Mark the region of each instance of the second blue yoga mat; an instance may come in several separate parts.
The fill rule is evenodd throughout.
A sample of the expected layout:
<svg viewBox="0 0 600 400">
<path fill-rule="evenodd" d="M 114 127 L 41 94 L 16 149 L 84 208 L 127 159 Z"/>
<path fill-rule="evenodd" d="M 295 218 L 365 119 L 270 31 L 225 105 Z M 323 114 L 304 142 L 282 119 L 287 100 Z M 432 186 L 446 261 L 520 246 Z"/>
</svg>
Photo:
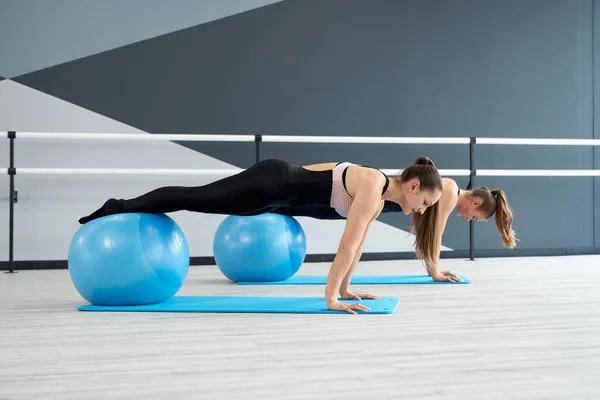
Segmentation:
<svg viewBox="0 0 600 400">
<path fill-rule="evenodd" d="M 351 284 L 467 284 L 472 282 L 463 276 L 459 276 L 462 282 L 442 282 L 434 281 L 429 275 L 385 275 L 363 276 L 357 275 L 352 278 Z M 237 284 L 244 285 L 325 285 L 327 280 L 327 275 L 297 275 L 283 281 L 269 282 L 237 282 Z"/>
<path fill-rule="evenodd" d="M 200 313 L 298 313 L 309 314 L 342 313 L 349 314 L 345 311 L 335 311 L 327 309 L 324 297 L 296 297 L 236 296 L 176 296 L 164 302 L 150 305 L 134 306 L 107 306 L 87 305 L 79 307 L 79 311 L 126 312 L 177 312 Z M 394 313 L 399 302 L 399 298 L 385 297 L 375 300 L 363 300 L 359 302 L 371 309 L 367 312 L 356 311 L 360 314 L 390 314 Z M 356 303 L 356 301 L 341 300 L 347 303 Z"/>
</svg>

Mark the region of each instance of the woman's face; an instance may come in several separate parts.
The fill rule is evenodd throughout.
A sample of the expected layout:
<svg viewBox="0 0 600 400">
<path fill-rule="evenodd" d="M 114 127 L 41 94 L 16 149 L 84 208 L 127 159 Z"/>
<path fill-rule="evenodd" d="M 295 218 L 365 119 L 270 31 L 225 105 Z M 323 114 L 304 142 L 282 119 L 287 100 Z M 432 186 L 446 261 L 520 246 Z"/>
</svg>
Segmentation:
<svg viewBox="0 0 600 400">
<path fill-rule="evenodd" d="M 485 214 L 479 209 L 482 203 L 482 199 L 478 197 L 474 196 L 465 196 L 464 198 L 460 199 L 457 205 L 457 215 L 461 217 L 467 221 L 475 220 L 476 221 L 485 221 L 487 218 Z"/>
<path fill-rule="evenodd" d="M 413 213 L 418 213 L 423 214 L 427 208 L 438 202 L 442 194 L 442 190 L 423 190 L 421 189 L 419 180 L 414 180 L 407 182 L 404 191 L 405 197 L 404 204 L 401 205 L 404 212 L 407 216 Z"/>
</svg>

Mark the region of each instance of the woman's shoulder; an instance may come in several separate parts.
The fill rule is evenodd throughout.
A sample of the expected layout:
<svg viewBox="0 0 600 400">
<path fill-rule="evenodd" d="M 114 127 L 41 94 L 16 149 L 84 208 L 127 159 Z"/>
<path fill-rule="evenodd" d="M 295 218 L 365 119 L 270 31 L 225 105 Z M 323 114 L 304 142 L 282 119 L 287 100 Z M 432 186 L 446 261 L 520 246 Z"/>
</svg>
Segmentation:
<svg viewBox="0 0 600 400">
<path fill-rule="evenodd" d="M 447 178 L 442 178 L 442 196 L 440 200 L 443 209 L 451 210 L 455 207 L 458 201 L 459 186 L 453 179 Z"/>
<path fill-rule="evenodd" d="M 453 194 L 458 195 L 458 185 L 453 179 L 445 177 L 442 178 L 442 183 L 443 195 L 451 195 Z"/>
<path fill-rule="evenodd" d="M 350 164 L 348 167 L 348 175 L 350 175 L 356 186 L 367 190 L 375 188 L 379 189 L 384 187 L 388 184 L 389 178 L 380 170 L 376 168 L 357 164 Z"/>
</svg>

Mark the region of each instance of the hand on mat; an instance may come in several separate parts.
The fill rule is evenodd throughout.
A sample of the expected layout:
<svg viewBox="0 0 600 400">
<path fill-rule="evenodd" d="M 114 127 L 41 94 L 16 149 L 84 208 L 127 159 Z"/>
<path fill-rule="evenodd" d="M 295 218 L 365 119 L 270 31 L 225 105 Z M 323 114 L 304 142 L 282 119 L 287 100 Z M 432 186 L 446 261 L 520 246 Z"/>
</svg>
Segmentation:
<svg viewBox="0 0 600 400">
<path fill-rule="evenodd" d="M 434 281 L 443 281 L 456 282 L 460 282 L 461 280 L 458 276 L 453 273 L 449 271 L 441 271 L 440 274 L 435 275 L 432 277 Z"/>
<path fill-rule="evenodd" d="M 360 294 L 358 293 L 354 293 L 350 291 L 341 291 L 339 296 L 343 299 L 348 300 L 359 300 L 359 301 L 363 299 L 377 299 L 380 297 L 371 294 L 365 293 Z"/>
<path fill-rule="evenodd" d="M 370 311 L 370 308 L 367 307 L 358 303 L 352 304 L 340 302 L 336 300 L 333 300 L 326 303 L 329 310 L 335 310 L 346 311 L 352 314 L 357 314 L 355 310 L 360 311 Z"/>
</svg>

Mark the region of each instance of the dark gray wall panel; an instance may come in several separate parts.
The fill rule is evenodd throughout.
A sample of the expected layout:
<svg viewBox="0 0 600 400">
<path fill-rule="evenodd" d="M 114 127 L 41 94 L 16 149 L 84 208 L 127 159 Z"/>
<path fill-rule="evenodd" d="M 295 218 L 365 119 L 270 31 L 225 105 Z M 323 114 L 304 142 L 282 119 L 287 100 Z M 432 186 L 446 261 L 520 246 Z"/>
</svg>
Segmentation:
<svg viewBox="0 0 600 400">
<path fill-rule="evenodd" d="M 366 135 L 465 136 L 483 134 L 509 136 L 543 135 L 557 137 L 571 131 L 577 120 L 576 86 L 570 77 L 577 72 L 578 21 L 575 3 L 556 1 L 506 1 L 501 3 L 472 1 L 444 2 L 351 1 L 305 2 L 284 2 L 19 77 L 18 81 L 150 131 L 170 132 L 263 133 Z"/>
</svg>

